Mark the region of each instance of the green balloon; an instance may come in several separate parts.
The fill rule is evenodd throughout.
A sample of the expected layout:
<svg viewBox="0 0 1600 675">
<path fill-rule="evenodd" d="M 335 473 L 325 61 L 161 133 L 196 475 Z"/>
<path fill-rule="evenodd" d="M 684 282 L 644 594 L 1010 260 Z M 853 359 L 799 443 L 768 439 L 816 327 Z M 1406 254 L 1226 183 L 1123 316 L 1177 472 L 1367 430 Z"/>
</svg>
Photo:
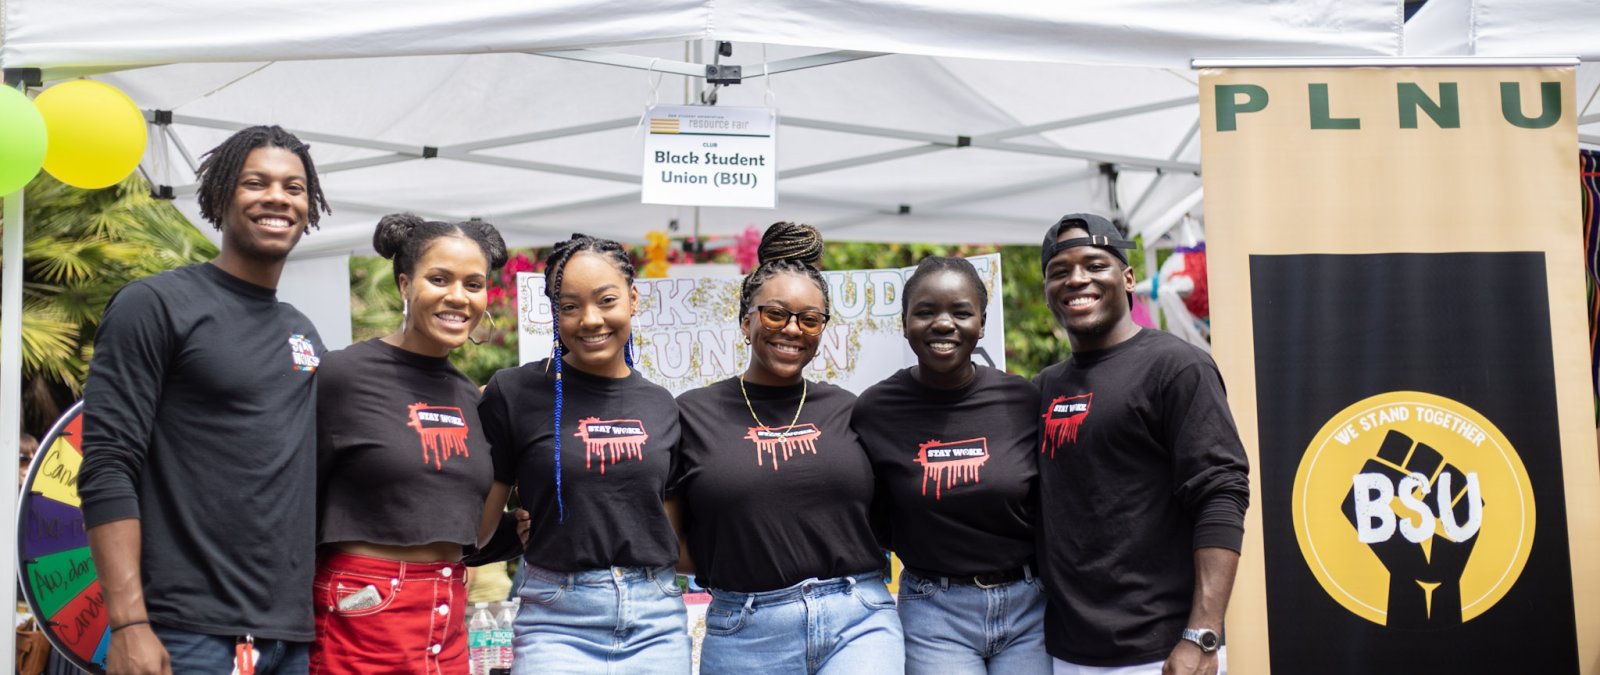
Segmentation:
<svg viewBox="0 0 1600 675">
<path fill-rule="evenodd" d="M 42 116 L 31 100 L 23 93 L 8 86 L 0 86 L 0 198 L 22 189 L 38 174 L 44 161 L 47 147 L 47 132 Z"/>
</svg>

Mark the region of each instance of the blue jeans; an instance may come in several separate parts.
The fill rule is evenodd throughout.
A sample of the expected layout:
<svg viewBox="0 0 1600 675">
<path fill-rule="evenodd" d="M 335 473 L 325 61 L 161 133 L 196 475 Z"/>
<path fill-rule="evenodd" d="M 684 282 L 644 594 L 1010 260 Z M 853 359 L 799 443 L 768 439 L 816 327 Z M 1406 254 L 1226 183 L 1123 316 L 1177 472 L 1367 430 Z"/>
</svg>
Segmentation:
<svg viewBox="0 0 1600 675">
<path fill-rule="evenodd" d="M 514 673 L 656 673 L 678 675 L 690 672 L 691 644 L 687 629 L 687 614 L 672 565 L 656 569 L 616 567 L 567 574 L 524 564 L 525 576 L 517 592 L 521 602 L 514 624 Z"/>
<path fill-rule="evenodd" d="M 173 673 L 215 673 L 224 675 L 233 671 L 237 637 L 205 634 L 154 624 L 150 627 L 168 652 Z M 278 640 L 255 639 L 254 648 L 259 655 L 255 671 L 257 675 L 305 675 L 308 671 L 309 643 Z"/>
<path fill-rule="evenodd" d="M 701 671 L 703 675 L 760 673 L 764 675 L 836 674 L 895 675 L 904 670 L 904 638 L 894 602 L 878 570 L 846 577 L 822 580 L 812 579 L 782 590 L 756 593 L 741 593 L 712 589 L 713 600 L 707 608 L 706 635 L 702 644 Z"/>
<path fill-rule="evenodd" d="M 1050 675 L 1053 665 L 1044 645 L 1044 622 L 1045 600 L 1039 580 L 1029 572 L 1024 580 L 987 588 L 950 582 L 946 579 L 922 577 L 908 570 L 901 575 L 898 611 L 906 634 L 906 675 L 986 673 L 1028 675 Z"/>
</svg>

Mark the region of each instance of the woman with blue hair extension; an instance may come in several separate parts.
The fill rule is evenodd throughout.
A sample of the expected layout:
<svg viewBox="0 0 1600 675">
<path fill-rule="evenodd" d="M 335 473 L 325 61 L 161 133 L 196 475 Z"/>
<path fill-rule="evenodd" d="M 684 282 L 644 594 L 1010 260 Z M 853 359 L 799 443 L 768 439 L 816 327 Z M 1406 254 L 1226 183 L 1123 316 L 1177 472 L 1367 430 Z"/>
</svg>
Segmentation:
<svg viewBox="0 0 1600 675">
<path fill-rule="evenodd" d="M 666 486 L 679 444 L 679 412 L 670 392 L 646 379 L 632 366 L 630 321 L 639 304 L 632 263 L 619 243 L 576 234 L 555 246 L 547 260 L 545 286 L 554 317 L 554 346 L 551 358 L 500 371 L 488 383 L 479 411 L 492 452 L 496 483 L 517 486 L 523 507 L 531 513 L 531 527 L 524 555 L 524 580 L 517 592 L 522 604 L 514 624 L 515 672 L 589 672 L 684 673 L 690 670 L 690 643 L 685 627 L 685 610 L 674 567 L 680 555 L 666 500 Z"/>
</svg>

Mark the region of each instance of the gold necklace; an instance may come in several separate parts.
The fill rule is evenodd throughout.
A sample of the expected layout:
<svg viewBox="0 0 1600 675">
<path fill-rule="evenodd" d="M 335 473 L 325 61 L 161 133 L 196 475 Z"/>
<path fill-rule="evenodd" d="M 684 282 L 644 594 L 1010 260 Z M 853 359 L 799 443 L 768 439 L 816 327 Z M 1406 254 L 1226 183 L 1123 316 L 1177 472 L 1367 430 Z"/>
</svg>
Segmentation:
<svg viewBox="0 0 1600 675">
<path fill-rule="evenodd" d="M 742 394 L 748 410 L 759 427 L 767 429 L 772 429 L 761 422 L 754 410 L 745 387 L 745 382 L 741 374 L 739 380 Z M 802 394 L 799 405 L 790 426 L 791 428 L 795 426 L 801 413 L 806 399 L 808 388 L 807 382 L 802 378 Z"/>
</svg>

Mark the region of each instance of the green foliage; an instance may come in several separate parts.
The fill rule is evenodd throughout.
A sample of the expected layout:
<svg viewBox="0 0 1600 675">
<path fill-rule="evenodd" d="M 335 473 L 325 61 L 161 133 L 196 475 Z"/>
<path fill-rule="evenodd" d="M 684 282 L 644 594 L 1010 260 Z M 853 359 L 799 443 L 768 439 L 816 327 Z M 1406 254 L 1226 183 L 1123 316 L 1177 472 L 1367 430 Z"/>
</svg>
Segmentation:
<svg viewBox="0 0 1600 675">
<path fill-rule="evenodd" d="M 87 190 L 67 186 L 42 173 L 26 188 L 24 198 L 24 296 L 23 331 L 24 427 L 36 433 L 55 419 L 61 409 L 80 394 L 92 354 L 92 343 L 107 301 L 126 283 L 155 273 L 211 259 L 217 249 L 169 203 L 150 198 L 147 183 L 135 176 L 107 189 Z"/>
</svg>

